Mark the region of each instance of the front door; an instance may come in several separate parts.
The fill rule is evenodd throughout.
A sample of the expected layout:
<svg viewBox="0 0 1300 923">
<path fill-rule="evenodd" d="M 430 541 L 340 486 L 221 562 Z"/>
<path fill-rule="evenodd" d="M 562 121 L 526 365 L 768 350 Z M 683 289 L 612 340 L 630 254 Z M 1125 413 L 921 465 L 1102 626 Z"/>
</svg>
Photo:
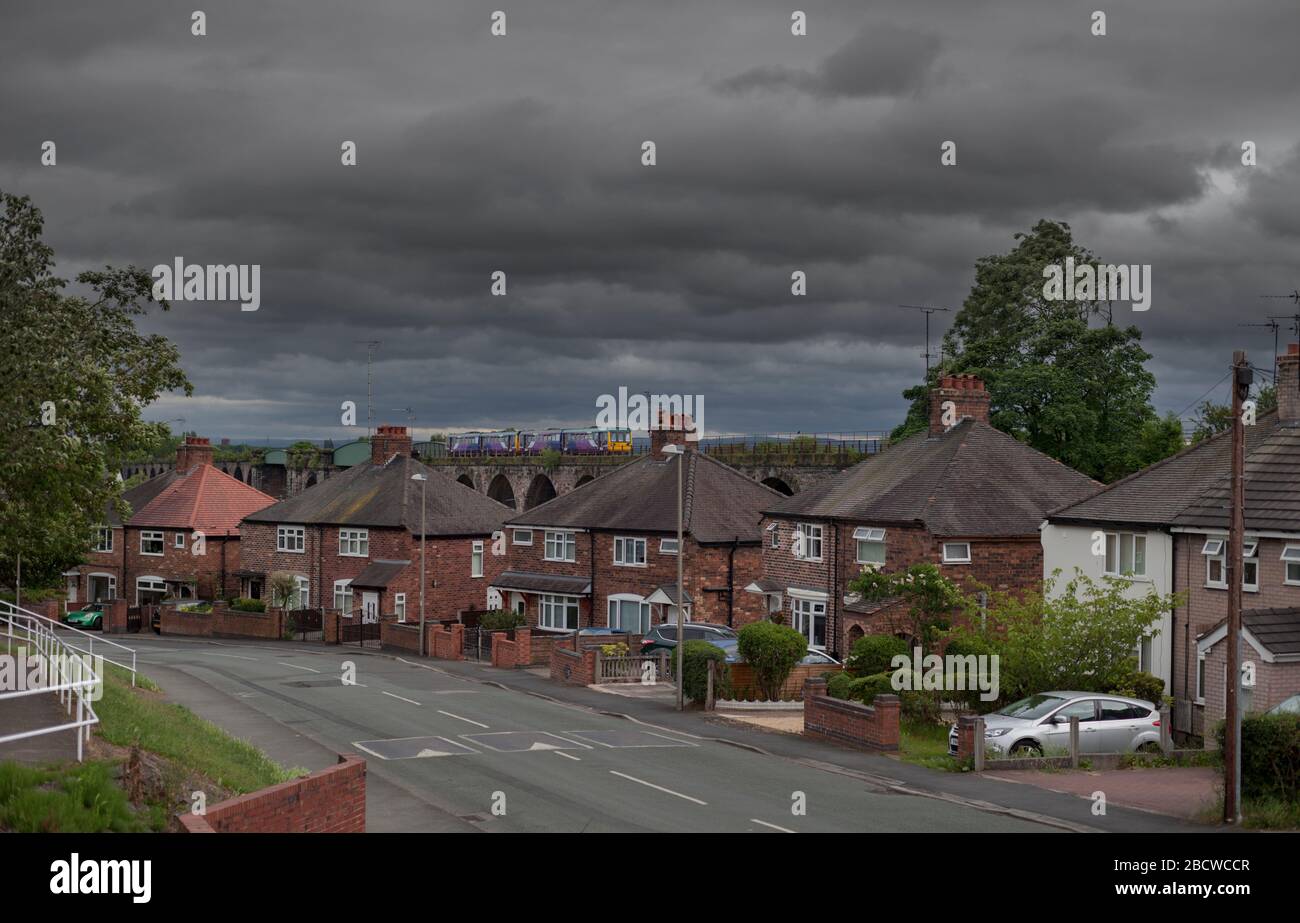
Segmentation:
<svg viewBox="0 0 1300 923">
<path fill-rule="evenodd" d="M 377 592 L 368 591 L 364 591 L 362 595 L 362 602 L 363 622 L 372 623 L 378 621 L 379 615 L 379 598 Z"/>
<path fill-rule="evenodd" d="M 794 604 L 794 628 L 808 639 L 808 647 L 816 649 L 826 649 L 826 602 L 801 599 L 795 599 Z"/>
<path fill-rule="evenodd" d="M 76 603 L 77 599 L 79 575 L 67 575 L 67 601 L 70 603 Z"/>
</svg>

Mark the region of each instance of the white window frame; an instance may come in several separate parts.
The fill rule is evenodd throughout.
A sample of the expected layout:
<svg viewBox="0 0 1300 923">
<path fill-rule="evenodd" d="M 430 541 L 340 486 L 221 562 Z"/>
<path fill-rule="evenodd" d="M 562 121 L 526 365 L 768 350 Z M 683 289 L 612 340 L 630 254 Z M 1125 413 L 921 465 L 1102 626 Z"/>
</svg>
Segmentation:
<svg viewBox="0 0 1300 923">
<path fill-rule="evenodd" d="M 1207 588 L 1227 589 L 1226 568 L 1226 560 L 1227 540 L 1223 538 L 1216 538 L 1211 536 L 1207 538 L 1202 548 L 1202 554 L 1206 559 L 1205 584 Z M 1218 562 L 1221 580 L 1216 581 L 1211 578 L 1211 569 L 1214 562 Z M 1203 697 L 1199 700 L 1203 702 Z"/>
<path fill-rule="evenodd" d="M 887 530 L 883 528 L 871 527 L 857 527 L 852 534 L 855 542 L 855 555 L 856 563 L 873 567 L 880 567 L 885 565 L 886 542 Z M 879 545 L 882 561 L 863 560 L 863 546 L 868 544 Z"/>
<path fill-rule="evenodd" d="M 677 539 L 673 537 L 671 538 L 661 538 L 659 546 L 659 554 L 664 555 L 672 555 L 674 556 L 678 554 Z"/>
<path fill-rule="evenodd" d="M 173 543 L 173 547 L 179 549 L 184 549 L 186 545 L 185 538 L 185 534 L 182 532 L 176 532 L 174 538 Z"/>
<path fill-rule="evenodd" d="M 396 593 L 394 596 L 394 610 L 399 622 L 406 622 L 406 593 Z"/>
<path fill-rule="evenodd" d="M 780 538 L 779 525 L 776 521 L 765 527 L 770 536 L 769 543 L 769 547 L 775 549 L 780 549 Z"/>
<path fill-rule="evenodd" d="M 278 525 L 276 533 L 276 551 L 286 553 L 305 553 L 305 527 L 300 526 Z"/>
<path fill-rule="evenodd" d="M 368 557 L 368 529 L 341 529 L 339 531 L 339 556 L 358 557 Z"/>
<path fill-rule="evenodd" d="M 552 594 L 540 594 L 538 605 L 538 626 L 561 631 L 574 632 L 580 620 L 580 597 Z M 568 628 L 567 623 L 567 616 L 571 606 L 574 616 L 574 628 Z M 564 625 L 555 624 L 557 611 L 563 616 Z"/>
<path fill-rule="evenodd" d="M 622 625 L 622 603 L 633 603 L 639 605 L 639 611 L 637 616 L 639 627 L 631 633 L 643 634 L 649 629 L 651 622 L 651 614 L 650 605 L 645 598 L 636 594 L 627 593 L 611 594 L 607 599 L 607 627 L 627 631 L 631 630 Z M 619 624 L 615 626 L 615 614 L 617 610 L 619 617 Z"/>
<path fill-rule="evenodd" d="M 165 533 L 161 531 L 141 531 L 140 536 L 140 555 L 162 557 L 165 552 Z M 157 542 L 158 546 L 158 551 L 147 551 L 145 545 L 146 541 Z"/>
<path fill-rule="evenodd" d="M 1242 572 L 1243 590 L 1247 592 L 1259 592 L 1259 578 L 1260 564 L 1258 554 L 1259 543 L 1258 539 L 1246 539 L 1243 543 L 1243 555 Z M 1247 575 L 1251 568 L 1253 564 L 1254 578 L 1253 582 L 1247 580 Z"/>
<path fill-rule="evenodd" d="M 310 582 L 307 577 L 299 575 L 295 575 L 294 579 L 297 590 L 297 600 L 298 608 L 303 609 L 310 608 Z"/>
<path fill-rule="evenodd" d="M 543 561 L 576 562 L 576 533 L 570 530 L 545 530 Z M 561 552 L 557 557 L 553 550 L 558 547 Z"/>
<path fill-rule="evenodd" d="M 1286 544 L 1280 555 L 1280 560 L 1284 562 L 1284 585 L 1300 585 L 1300 544 Z M 1291 566 L 1297 567 L 1297 577 L 1291 578 Z"/>
<path fill-rule="evenodd" d="M 613 549 L 613 562 L 616 566 L 631 567 L 647 567 L 648 545 L 647 539 L 643 537 L 626 536 L 620 536 L 614 538 Z M 640 561 L 636 560 L 636 555 L 632 554 L 632 560 L 628 559 L 629 544 L 632 549 L 640 548 Z"/>
<path fill-rule="evenodd" d="M 967 541 L 959 542 L 945 542 L 942 546 L 942 564 L 968 564 L 972 563 L 972 553 L 971 543 Z M 949 549 L 964 545 L 966 550 L 964 557 L 950 555 Z"/>
<path fill-rule="evenodd" d="M 1206 655 L 1204 652 L 1198 652 L 1197 657 L 1196 679 L 1195 704 L 1201 705 L 1205 705 L 1205 677 Z"/>
<path fill-rule="evenodd" d="M 350 616 L 353 608 L 354 598 L 354 593 L 351 587 L 351 579 L 336 580 L 333 585 L 333 600 L 334 608 L 342 614 Z"/>
<path fill-rule="evenodd" d="M 797 538 L 797 544 L 802 553 L 797 555 L 798 559 L 813 562 L 822 562 L 824 531 L 822 524 L 804 523 L 797 523 L 796 528 L 797 534 L 802 537 L 801 541 Z M 817 554 L 811 554 L 815 543 Z"/>
<path fill-rule="evenodd" d="M 533 544 L 533 529 L 512 529 L 512 541 L 513 545 L 530 546 Z"/>
<path fill-rule="evenodd" d="M 103 553 L 110 554 L 113 552 L 114 540 L 112 527 L 98 527 L 94 545 L 91 550 L 95 553 Z M 107 536 L 106 548 L 105 545 L 105 536 Z"/>
<path fill-rule="evenodd" d="M 484 575 L 484 540 L 476 540 L 472 542 L 471 552 L 470 575 L 473 578 L 482 578 Z"/>
<path fill-rule="evenodd" d="M 1146 533 L 1113 531 L 1105 533 L 1105 551 L 1103 559 L 1103 572 L 1109 576 L 1133 578 L 1143 578 L 1147 577 L 1146 566 Z M 1132 571 L 1125 571 L 1123 567 L 1124 547 L 1127 541 L 1129 548 L 1129 556 L 1133 566 Z M 1137 569 L 1139 542 L 1141 549 L 1141 570 Z"/>
<path fill-rule="evenodd" d="M 823 634 L 829 642 L 829 615 L 827 601 L 801 598 L 792 598 L 792 626 L 808 640 L 808 648 L 814 650 L 826 650 L 826 644 L 818 645 L 813 642 L 813 626 L 817 618 L 821 618 L 823 622 Z M 799 623 L 806 618 L 806 622 L 801 627 Z"/>
<path fill-rule="evenodd" d="M 165 579 L 157 576 L 147 575 L 137 577 L 136 584 L 135 606 L 141 605 L 140 598 L 140 593 L 142 588 L 151 592 L 159 592 L 163 593 L 165 597 L 167 591 Z"/>
</svg>

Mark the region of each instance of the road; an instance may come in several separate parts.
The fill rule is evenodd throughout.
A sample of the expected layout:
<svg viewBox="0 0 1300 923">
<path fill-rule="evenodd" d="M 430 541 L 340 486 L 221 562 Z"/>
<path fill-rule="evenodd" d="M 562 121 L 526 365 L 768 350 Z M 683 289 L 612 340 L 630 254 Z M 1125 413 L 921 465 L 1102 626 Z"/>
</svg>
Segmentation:
<svg viewBox="0 0 1300 923">
<path fill-rule="evenodd" d="M 1051 827 L 934 798 L 898 794 L 864 779 L 737 747 L 682 730 L 613 717 L 437 668 L 437 662 L 293 643 L 201 642 L 135 637 L 142 672 L 158 681 L 169 696 L 284 763 L 313 770 L 333 764 L 336 753 L 358 752 L 368 759 L 368 831 L 618 832 L 1043 832 Z M 354 685 L 342 682 L 348 663 L 355 668 Z M 484 670 L 480 673 L 509 679 L 512 673 Z"/>
</svg>

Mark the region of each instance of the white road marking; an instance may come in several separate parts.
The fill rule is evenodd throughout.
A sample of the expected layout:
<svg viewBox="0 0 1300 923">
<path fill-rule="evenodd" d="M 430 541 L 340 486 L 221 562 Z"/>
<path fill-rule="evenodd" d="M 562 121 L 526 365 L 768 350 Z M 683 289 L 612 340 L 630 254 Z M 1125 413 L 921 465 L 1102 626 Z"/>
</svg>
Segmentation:
<svg viewBox="0 0 1300 923">
<path fill-rule="evenodd" d="M 320 673 L 321 671 L 311 668 L 304 667 L 289 663 L 283 662 L 276 662 L 279 665 L 314 673 Z"/>
<path fill-rule="evenodd" d="M 438 710 L 439 713 L 474 725 L 485 729 L 489 729 L 489 725 L 476 721 L 442 710 Z"/>
<path fill-rule="evenodd" d="M 580 758 L 572 755 L 560 750 L 556 750 L 552 752 L 554 752 L 558 755 L 575 761 L 580 761 Z"/>
<path fill-rule="evenodd" d="M 215 652 L 205 651 L 195 652 L 198 653 L 204 653 L 213 656 L 218 656 L 236 659 L 246 660 L 254 662 L 257 662 L 257 658 L 254 658 L 237 655 L 226 654 Z"/>
<path fill-rule="evenodd" d="M 382 694 L 398 699 L 413 705 L 419 706 L 421 703 L 415 701 L 383 690 L 380 690 Z"/>
<path fill-rule="evenodd" d="M 646 781 L 614 770 L 609 770 L 612 774 L 657 790 L 703 806 L 707 806 L 707 802 L 701 800 Z"/>
<path fill-rule="evenodd" d="M 791 830 L 757 819 L 750 818 L 750 822 L 758 824 L 785 833 L 795 833 L 796 831 Z"/>
</svg>

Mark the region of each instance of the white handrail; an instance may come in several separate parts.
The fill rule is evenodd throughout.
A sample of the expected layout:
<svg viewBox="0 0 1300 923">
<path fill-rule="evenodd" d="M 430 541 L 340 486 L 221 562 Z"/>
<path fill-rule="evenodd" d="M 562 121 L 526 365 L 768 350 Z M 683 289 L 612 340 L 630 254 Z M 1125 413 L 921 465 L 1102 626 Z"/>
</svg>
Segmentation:
<svg viewBox="0 0 1300 923">
<path fill-rule="evenodd" d="M 78 762 L 83 759 L 84 745 L 81 729 L 85 728 L 85 741 L 89 741 L 90 727 L 100 721 L 92 706 L 93 694 L 101 681 L 88 657 L 94 655 L 68 644 L 56 634 L 54 621 L 5 602 L 0 611 L 0 623 L 4 624 L 9 641 L 6 650 L 12 654 L 16 628 L 19 641 L 32 647 L 46 667 L 47 673 L 43 685 L 35 689 L 0 691 L 0 701 L 18 698 L 38 693 L 55 693 L 71 717 L 75 698 L 76 721 L 0 736 L 0 744 L 72 729 L 76 733 Z"/>
<path fill-rule="evenodd" d="M 136 686 L 136 650 L 102 636 L 98 636 L 23 608 L 4 600 L 0 600 L 0 619 L 7 615 L 20 615 L 47 623 L 52 630 L 65 631 L 80 635 L 89 640 L 86 648 L 80 648 L 69 642 L 63 642 L 66 646 L 92 656 L 96 656 L 94 648 L 96 640 L 105 645 L 122 650 L 130 655 L 130 665 L 99 654 L 104 661 L 130 671 L 132 687 Z M 118 655 L 121 660 L 126 660 L 125 655 Z"/>
</svg>

